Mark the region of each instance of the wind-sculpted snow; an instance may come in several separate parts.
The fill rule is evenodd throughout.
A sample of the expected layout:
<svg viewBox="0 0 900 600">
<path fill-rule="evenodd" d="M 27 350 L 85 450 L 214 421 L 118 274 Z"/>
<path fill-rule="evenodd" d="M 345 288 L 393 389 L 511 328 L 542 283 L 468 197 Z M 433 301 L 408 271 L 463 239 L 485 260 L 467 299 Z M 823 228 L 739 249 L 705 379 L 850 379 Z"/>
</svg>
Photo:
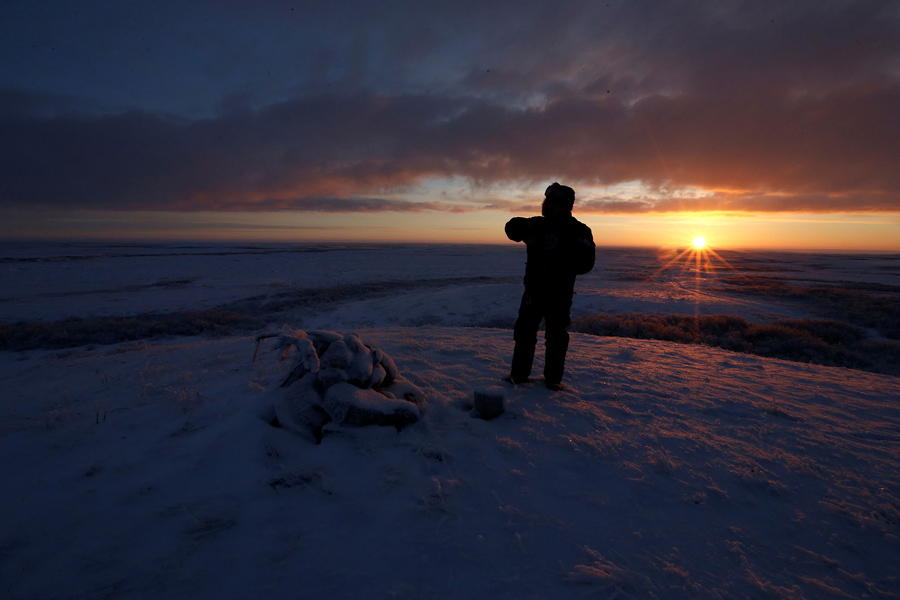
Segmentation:
<svg viewBox="0 0 900 600">
<path fill-rule="evenodd" d="M 828 598 L 900 596 L 900 404 L 900 378 L 843 368 L 841 360 L 874 343 L 891 350 L 900 257 L 722 252 L 730 267 L 669 266 L 671 252 L 600 248 L 596 270 L 578 280 L 574 327 L 603 335 L 573 332 L 563 392 L 549 393 L 541 382 L 496 390 L 508 367 L 525 254 L 517 247 L 357 247 L 305 252 L 259 252 L 226 247 L 40 248 L 15 253 L 21 260 L 2 262 L 0 381 L 0 463 L 5 466 L 0 502 L 0 593 L 15 598 L 167 597 L 458 598 Z M 419 394 L 414 414 L 399 427 L 357 427 L 359 409 L 393 413 L 392 402 L 412 413 L 394 370 Z M 254 361 L 256 336 L 301 329 L 342 340 L 330 354 L 321 340 L 295 335 L 289 354 L 266 337 Z M 472 418 L 477 391 L 503 403 L 489 421 Z M 795 360 L 828 359 L 830 367 L 733 352 L 774 350 Z M 608 337 L 616 333 L 676 341 Z M 286 404 L 291 395 L 315 402 Z"/>
<path fill-rule="evenodd" d="M 539 383 L 506 388 L 504 413 L 490 421 L 471 418 L 473 391 L 500 382 L 513 347 L 510 330 L 381 327 L 357 332 L 362 341 L 392 358 L 400 372 L 423 392 L 419 420 L 404 427 L 348 427 L 332 422 L 323 428 L 320 445 L 275 425 L 272 404 L 286 392 L 282 384 L 299 363 L 314 365 L 309 351 L 289 353 L 267 339 L 253 362 L 254 336 L 202 340 L 172 340 L 6 355 L 0 366 L 5 392 L 0 409 L 0 464 L 6 465 L 0 507 L 9 516 L 0 526 L 0 580 L 9 598 L 188 597 L 455 598 L 795 598 L 809 600 L 854 597 L 889 598 L 900 595 L 900 378 L 801 364 L 676 343 L 572 334 L 565 391 L 552 394 Z"/>
</svg>

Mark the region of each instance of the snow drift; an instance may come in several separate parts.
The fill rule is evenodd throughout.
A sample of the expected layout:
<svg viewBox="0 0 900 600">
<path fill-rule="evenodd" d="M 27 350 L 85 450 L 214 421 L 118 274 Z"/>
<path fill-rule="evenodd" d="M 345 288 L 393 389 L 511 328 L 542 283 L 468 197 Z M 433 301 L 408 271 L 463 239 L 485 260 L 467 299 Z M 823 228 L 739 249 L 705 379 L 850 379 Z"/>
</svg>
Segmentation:
<svg viewBox="0 0 900 600">
<path fill-rule="evenodd" d="M 512 341 L 509 331 L 448 328 L 380 328 L 357 331 L 361 340 L 391 357 L 422 395 L 419 420 L 403 428 L 327 426 L 318 445 L 286 428 L 273 426 L 271 408 L 294 385 L 280 387 L 296 366 L 275 344 L 264 344 L 253 363 L 254 337 L 133 344 L 61 352 L 40 351 L 2 362 L 2 382 L 16 400 L 3 404 L 0 462 L 5 466 L 0 506 L 7 516 L 0 532 L 0 575 L 6 595 L 16 598 L 160 597 L 503 598 L 617 597 L 622 598 L 892 598 L 900 593 L 897 557 L 900 520 L 900 384 L 895 377 L 762 358 L 703 347 L 572 334 L 567 391 L 551 394 L 541 384 L 507 389 L 506 412 L 491 421 L 470 418 L 473 389 L 491 385 L 505 372 Z M 96 410 L 109 412 L 97 425 Z"/>
</svg>

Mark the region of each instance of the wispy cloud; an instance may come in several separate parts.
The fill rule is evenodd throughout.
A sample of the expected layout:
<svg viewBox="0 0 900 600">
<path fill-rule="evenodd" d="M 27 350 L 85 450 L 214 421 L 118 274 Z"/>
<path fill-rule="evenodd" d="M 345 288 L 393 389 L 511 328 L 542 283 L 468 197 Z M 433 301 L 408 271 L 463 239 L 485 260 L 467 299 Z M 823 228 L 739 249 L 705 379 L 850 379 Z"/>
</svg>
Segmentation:
<svg viewBox="0 0 900 600">
<path fill-rule="evenodd" d="M 281 210 L 302 211 L 310 211 L 330 213 L 351 212 L 355 213 L 378 212 L 415 212 L 432 211 L 461 212 L 467 209 L 453 205 L 431 202 L 385 199 L 381 198 L 347 198 L 325 197 L 301 197 L 303 198 L 270 199 L 254 202 L 249 208 L 253 210 L 264 211 L 277 211 Z"/>
</svg>

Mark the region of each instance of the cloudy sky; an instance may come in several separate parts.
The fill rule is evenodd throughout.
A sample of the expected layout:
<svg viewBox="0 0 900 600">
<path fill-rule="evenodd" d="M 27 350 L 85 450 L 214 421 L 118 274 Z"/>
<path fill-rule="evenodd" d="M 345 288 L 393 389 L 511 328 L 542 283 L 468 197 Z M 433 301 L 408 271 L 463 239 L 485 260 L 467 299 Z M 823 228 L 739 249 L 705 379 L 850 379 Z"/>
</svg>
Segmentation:
<svg viewBox="0 0 900 600">
<path fill-rule="evenodd" d="M 900 3 L 896 0 L 813 0 L 450 1 L 398 0 L 155 2 L 6 0 L 0 10 L 0 236 L 42 236 L 228 239 L 501 241 L 505 219 L 538 210 L 544 187 L 557 180 L 577 189 L 576 215 L 592 226 L 599 242 L 666 244 L 703 232 L 720 246 L 830 247 L 900 249 Z"/>
</svg>

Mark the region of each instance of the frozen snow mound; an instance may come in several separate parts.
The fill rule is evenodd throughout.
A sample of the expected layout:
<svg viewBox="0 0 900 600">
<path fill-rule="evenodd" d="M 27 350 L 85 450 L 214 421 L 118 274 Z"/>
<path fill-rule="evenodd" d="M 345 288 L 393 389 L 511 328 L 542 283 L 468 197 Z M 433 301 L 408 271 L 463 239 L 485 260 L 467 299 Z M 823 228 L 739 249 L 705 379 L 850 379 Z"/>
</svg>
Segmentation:
<svg viewBox="0 0 900 600">
<path fill-rule="evenodd" d="M 420 419 L 419 404 L 423 398 L 422 390 L 402 376 L 394 361 L 383 351 L 364 344 L 356 333 L 342 334 L 330 331 L 314 331 L 306 332 L 298 330 L 279 334 L 261 334 L 256 340 L 277 336 L 279 347 L 285 347 L 284 359 L 293 352 L 294 357 L 290 372 L 281 387 L 286 389 L 276 402 L 275 413 L 281 426 L 316 441 L 321 441 L 323 427 L 330 422 L 346 427 L 381 426 L 395 426 L 398 430 Z"/>
</svg>

